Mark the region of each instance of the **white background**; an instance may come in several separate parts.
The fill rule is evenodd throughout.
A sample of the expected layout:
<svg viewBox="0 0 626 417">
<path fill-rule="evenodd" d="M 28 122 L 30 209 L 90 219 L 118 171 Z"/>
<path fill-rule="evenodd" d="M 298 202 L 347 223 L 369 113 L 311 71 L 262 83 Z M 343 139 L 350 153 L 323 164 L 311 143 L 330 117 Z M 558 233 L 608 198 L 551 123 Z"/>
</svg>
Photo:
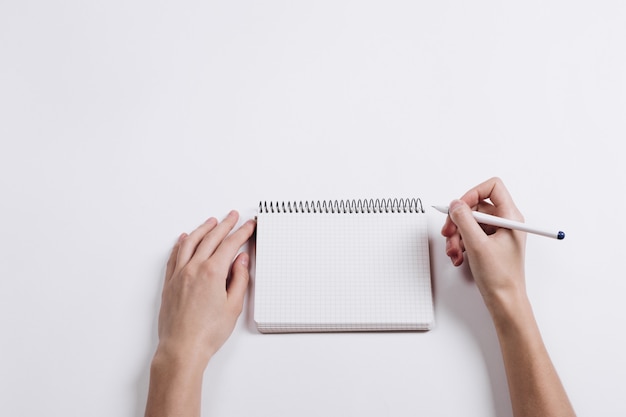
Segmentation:
<svg viewBox="0 0 626 417">
<path fill-rule="evenodd" d="M 527 255 L 527 286 L 544 339 L 579 416 L 625 416 L 626 286 L 623 270 L 626 194 L 623 142 L 626 132 L 626 4 L 621 1 L 212 1 L 4 1 L 0 5 L 0 413 L 5 416 L 142 416 L 144 408 L 165 262 L 176 237 L 212 216 L 223 217 L 233 207 L 245 218 L 253 216 L 259 201 L 420 196 L 426 205 L 445 204 L 492 175 L 502 176 L 529 223 L 554 226 L 568 233 L 564 242 L 529 235 Z M 486 311 L 466 269 L 450 266 L 439 231 L 445 217 L 431 210 L 428 214 L 437 327 L 426 333 L 262 335 L 255 330 L 249 302 L 233 335 L 207 368 L 203 390 L 204 416 L 511 416 L 508 394 L 497 339 Z"/>
</svg>

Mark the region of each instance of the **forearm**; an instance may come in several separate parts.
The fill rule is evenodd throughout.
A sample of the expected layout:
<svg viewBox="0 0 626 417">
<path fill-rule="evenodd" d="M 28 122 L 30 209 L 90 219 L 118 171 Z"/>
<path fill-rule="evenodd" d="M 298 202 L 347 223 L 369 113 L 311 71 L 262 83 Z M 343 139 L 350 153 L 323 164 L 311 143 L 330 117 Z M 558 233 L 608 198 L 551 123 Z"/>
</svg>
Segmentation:
<svg viewBox="0 0 626 417">
<path fill-rule="evenodd" d="M 191 366 L 181 360 L 173 359 L 157 352 L 151 364 L 149 389 L 145 417 L 200 417 L 202 378 L 204 368 Z"/>
<path fill-rule="evenodd" d="M 489 305 L 499 339 L 506 371 L 513 411 L 515 417 L 536 416 L 557 416 L 562 417 L 575 415 L 566 393 L 545 347 L 530 304 L 524 292 L 500 297 Z"/>
</svg>

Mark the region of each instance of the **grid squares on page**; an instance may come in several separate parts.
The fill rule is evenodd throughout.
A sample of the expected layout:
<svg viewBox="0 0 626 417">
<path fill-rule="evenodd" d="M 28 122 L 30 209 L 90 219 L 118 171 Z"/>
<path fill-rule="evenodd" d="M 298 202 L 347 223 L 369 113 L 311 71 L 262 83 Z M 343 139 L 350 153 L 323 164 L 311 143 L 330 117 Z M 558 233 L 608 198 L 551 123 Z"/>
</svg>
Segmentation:
<svg viewBox="0 0 626 417">
<path fill-rule="evenodd" d="M 419 330 L 431 328 L 434 316 L 432 303 L 426 218 L 423 214 L 409 213 L 382 214 L 378 213 L 359 214 L 329 213 L 308 214 L 302 213 L 260 213 L 257 220 L 257 253 L 255 291 L 255 319 L 260 331 L 406 330 Z"/>
</svg>

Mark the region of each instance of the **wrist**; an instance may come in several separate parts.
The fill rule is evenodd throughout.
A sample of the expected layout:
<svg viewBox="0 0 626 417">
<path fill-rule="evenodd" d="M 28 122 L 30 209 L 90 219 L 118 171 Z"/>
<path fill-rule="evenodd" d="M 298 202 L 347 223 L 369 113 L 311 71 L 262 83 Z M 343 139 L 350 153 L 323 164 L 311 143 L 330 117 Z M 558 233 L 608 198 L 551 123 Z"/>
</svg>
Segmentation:
<svg viewBox="0 0 626 417">
<path fill-rule="evenodd" d="M 201 379 L 210 358 L 210 356 L 203 355 L 191 349 L 183 349 L 160 342 L 154 355 L 151 365 L 152 370 L 167 372 L 169 374 L 175 374 L 185 378 L 195 379 L 199 378 Z"/>
<path fill-rule="evenodd" d="M 492 298 L 487 305 L 491 317 L 498 333 L 525 332 L 536 326 L 535 318 L 526 291 L 521 290 L 519 291 L 511 291 L 499 293 Z"/>
<path fill-rule="evenodd" d="M 171 349 L 167 349 L 160 343 L 153 358 L 150 369 L 150 383 L 145 416 L 150 417 L 174 415 L 181 415 L 200 416 L 200 403 L 204 366 L 198 366 L 195 362 Z"/>
<path fill-rule="evenodd" d="M 485 298 L 485 302 L 496 327 L 509 328 L 517 323 L 522 324 L 526 322 L 530 319 L 534 321 L 531 305 L 524 288 L 515 288 L 502 291 L 496 292 Z"/>
</svg>

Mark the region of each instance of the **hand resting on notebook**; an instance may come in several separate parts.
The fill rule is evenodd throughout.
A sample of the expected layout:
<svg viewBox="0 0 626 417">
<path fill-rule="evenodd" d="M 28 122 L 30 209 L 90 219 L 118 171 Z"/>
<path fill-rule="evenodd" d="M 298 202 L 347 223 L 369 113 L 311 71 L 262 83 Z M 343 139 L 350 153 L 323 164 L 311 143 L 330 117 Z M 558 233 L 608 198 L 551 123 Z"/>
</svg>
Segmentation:
<svg viewBox="0 0 626 417">
<path fill-rule="evenodd" d="M 180 236 L 172 251 L 167 265 L 158 326 L 159 343 L 151 365 L 150 385 L 145 416 L 199 416 L 202 376 L 210 358 L 223 344 L 230 335 L 241 312 L 249 277 L 249 259 L 247 253 L 236 254 L 254 232 L 255 222 L 251 219 L 229 235 L 238 220 L 238 212 L 232 211 L 221 223 L 212 217 L 188 235 L 184 233 Z"/>
<path fill-rule="evenodd" d="M 526 233 L 500 228 L 482 228 L 471 215 L 472 209 L 514 220 L 523 221 L 523 217 L 500 178 L 493 178 L 473 188 L 461 197 L 450 204 L 449 216 L 441 231 L 446 238 L 446 252 L 455 266 L 462 265 L 465 252 L 473 276 L 492 318 L 498 335 L 506 371 L 514 416 L 574 416 L 574 411 L 544 345 L 526 293 L 524 268 Z"/>
</svg>

